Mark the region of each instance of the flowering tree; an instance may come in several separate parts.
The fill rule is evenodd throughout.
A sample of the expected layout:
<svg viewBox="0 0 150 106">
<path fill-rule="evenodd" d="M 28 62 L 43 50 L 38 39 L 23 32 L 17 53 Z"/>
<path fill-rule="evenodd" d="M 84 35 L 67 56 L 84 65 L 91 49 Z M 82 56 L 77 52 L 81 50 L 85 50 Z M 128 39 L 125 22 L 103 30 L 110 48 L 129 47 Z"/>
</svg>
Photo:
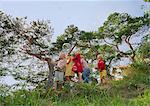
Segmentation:
<svg viewBox="0 0 150 106">
<path fill-rule="evenodd" d="M 39 21 L 32 21 L 31 23 L 27 23 L 26 21 L 26 17 L 22 18 L 18 18 L 18 17 L 15 18 L 8 15 L 0 11 L 0 40 L 1 40 L 0 44 L 1 50 L 0 48 L 1 64 L 0 63 L 2 69 L 4 65 L 4 63 L 6 63 L 6 67 L 10 66 L 14 68 L 13 69 L 11 72 L 16 76 L 16 74 L 14 71 L 19 69 L 23 71 L 26 69 L 24 68 L 33 68 L 33 64 L 25 65 L 34 61 L 32 60 L 36 60 L 31 58 L 32 56 L 33 58 L 35 57 L 43 61 L 46 61 L 47 65 L 48 63 L 49 73 L 49 84 L 51 87 L 53 78 L 51 77 L 53 73 L 53 66 L 51 62 L 52 60 L 50 56 L 52 56 L 52 52 L 50 51 L 51 45 L 51 37 L 53 33 L 53 28 L 50 27 L 50 23 L 51 22 L 42 20 L 43 21 L 37 20 Z M 36 63 L 40 64 L 38 68 L 35 69 L 41 68 L 46 65 L 40 63 L 38 60 L 35 61 L 34 65 L 36 65 Z M 17 77 L 24 79 L 23 76 L 19 75 L 17 75 Z M 30 80 L 27 81 L 35 82 L 37 82 L 32 79 Z M 23 65 L 22 62 L 25 62 Z M 46 67 L 42 68 L 45 69 L 45 68 Z M 31 61 L 26 61 L 29 60 Z M 28 77 L 31 75 L 27 76 Z"/>
</svg>

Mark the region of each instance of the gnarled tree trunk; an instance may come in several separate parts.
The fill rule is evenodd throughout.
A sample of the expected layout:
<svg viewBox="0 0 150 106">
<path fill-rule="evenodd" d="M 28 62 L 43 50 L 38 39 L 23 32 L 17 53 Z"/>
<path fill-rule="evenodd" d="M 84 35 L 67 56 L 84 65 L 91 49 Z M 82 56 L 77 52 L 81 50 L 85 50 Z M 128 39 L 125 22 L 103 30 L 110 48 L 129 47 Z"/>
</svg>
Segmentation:
<svg viewBox="0 0 150 106">
<path fill-rule="evenodd" d="M 53 64 L 49 62 L 48 63 L 47 61 L 49 70 L 48 75 L 47 88 L 46 87 L 47 91 L 50 87 L 53 87 L 54 77 L 54 64 Z"/>
</svg>

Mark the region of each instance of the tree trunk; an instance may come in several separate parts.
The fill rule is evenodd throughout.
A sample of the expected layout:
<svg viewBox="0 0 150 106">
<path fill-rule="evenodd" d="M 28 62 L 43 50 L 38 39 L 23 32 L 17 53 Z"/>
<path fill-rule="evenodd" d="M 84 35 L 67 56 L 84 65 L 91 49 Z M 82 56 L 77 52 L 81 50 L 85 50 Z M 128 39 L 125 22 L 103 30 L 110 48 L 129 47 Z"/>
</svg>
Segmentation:
<svg viewBox="0 0 150 106">
<path fill-rule="evenodd" d="M 51 58 L 45 58 L 41 56 L 43 55 L 42 52 L 35 54 L 30 52 L 30 50 L 26 50 L 27 54 L 28 54 L 37 58 L 41 60 L 42 61 L 46 61 L 48 65 L 49 70 L 48 77 L 48 81 L 46 87 L 47 91 L 50 87 L 53 87 L 53 84 L 54 80 L 53 82 L 54 78 L 54 67 L 55 63 L 53 63 Z"/>
<path fill-rule="evenodd" d="M 45 89 L 49 90 L 48 89 L 53 87 L 54 77 L 54 64 L 50 63 L 48 63 L 49 73 L 48 72 L 48 77 L 47 88 Z"/>
</svg>

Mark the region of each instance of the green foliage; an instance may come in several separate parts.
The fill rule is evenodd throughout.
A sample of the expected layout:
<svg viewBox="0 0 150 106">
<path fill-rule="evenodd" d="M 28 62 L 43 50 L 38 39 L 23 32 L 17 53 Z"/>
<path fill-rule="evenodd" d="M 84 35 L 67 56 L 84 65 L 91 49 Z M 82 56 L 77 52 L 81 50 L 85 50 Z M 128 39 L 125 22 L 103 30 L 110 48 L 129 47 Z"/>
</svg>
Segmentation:
<svg viewBox="0 0 150 106">
<path fill-rule="evenodd" d="M 105 43 L 114 47 L 115 49 L 116 47 L 116 52 L 121 56 L 127 56 L 131 58 L 134 62 L 135 53 L 135 49 L 133 45 L 131 44 L 130 40 L 131 36 L 132 36 L 143 27 L 145 26 L 149 26 L 150 24 L 149 17 L 149 13 L 145 13 L 145 15 L 140 17 L 131 17 L 129 14 L 125 13 L 116 13 L 116 12 L 108 16 L 107 20 L 103 23 L 103 25 L 99 28 L 98 33 L 96 38 L 99 39 L 104 40 Z M 131 52 L 129 53 L 121 51 L 120 50 L 118 46 L 123 43 L 123 40 L 129 47 Z M 110 42 L 106 42 L 106 39 L 112 41 Z"/>
<path fill-rule="evenodd" d="M 8 71 L 7 70 L 6 68 L 0 68 L 0 76 L 6 76 Z"/>
<path fill-rule="evenodd" d="M 106 44 L 100 46 L 98 47 L 98 51 L 102 56 L 103 54 L 103 56 L 106 60 L 111 58 L 111 57 L 115 55 L 115 51 L 113 47 Z"/>
<path fill-rule="evenodd" d="M 150 0 L 143 0 L 146 2 L 150 2 Z"/>
<path fill-rule="evenodd" d="M 149 58 L 150 54 L 150 45 L 149 47 L 150 43 L 150 35 L 146 35 L 148 36 L 145 36 L 141 45 L 138 49 L 138 51 L 143 58 Z"/>
<path fill-rule="evenodd" d="M 30 105 L 35 106 L 39 106 L 43 104 L 44 105 L 48 105 L 48 100 L 45 100 L 40 97 L 40 92 L 38 91 L 31 91 L 33 92 L 28 91 L 21 89 L 23 90 L 19 90 L 15 92 L 14 92 L 12 96 L 10 94 L 9 96 L 0 98 L 1 100 L 1 105 L 5 105 L 12 106 L 10 105 L 19 106 L 17 105 L 21 106 L 25 106 L 23 105 L 28 106 Z M 2 102 L 3 101 L 5 102 Z"/>
<path fill-rule="evenodd" d="M 127 14 L 126 13 L 122 14 L 116 13 L 112 13 L 114 14 L 109 15 L 107 19 L 108 20 L 104 22 L 103 26 L 99 28 L 99 32 L 102 37 L 103 35 L 103 39 L 104 38 L 108 37 L 113 39 L 117 41 L 118 39 L 118 43 L 121 43 L 121 39 L 120 39 L 122 35 L 121 33 L 126 32 L 127 29 L 125 29 L 127 26 L 127 22 L 130 18 L 131 17 Z"/>
<path fill-rule="evenodd" d="M 92 32 L 82 32 L 82 34 L 79 39 L 83 41 L 84 42 L 88 42 L 93 39 L 95 39 L 96 35 L 96 33 Z"/>
<path fill-rule="evenodd" d="M 73 25 L 70 25 L 65 29 L 64 34 L 61 35 L 57 37 L 57 39 L 55 43 L 53 43 L 53 48 L 51 48 L 51 51 L 59 52 L 63 50 L 65 51 L 66 49 L 70 49 L 72 45 L 76 43 L 78 40 L 79 42 L 79 38 L 82 32 L 78 29 L 79 28 Z"/>
<path fill-rule="evenodd" d="M 117 43 L 121 43 L 122 39 L 122 36 L 126 36 L 127 37 L 132 35 L 138 31 L 141 27 L 145 25 L 149 25 L 148 17 L 131 17 L 129 14 L 125 13 L 114 13 L 110 15 L 109 15 L 107 19 L 104 23 L 102 27 L 99 28 L 99 32 L 102 37 L 103 35 L 103 38 L 109 37 L 110 38 L 116 40 Z"/>
</svg>

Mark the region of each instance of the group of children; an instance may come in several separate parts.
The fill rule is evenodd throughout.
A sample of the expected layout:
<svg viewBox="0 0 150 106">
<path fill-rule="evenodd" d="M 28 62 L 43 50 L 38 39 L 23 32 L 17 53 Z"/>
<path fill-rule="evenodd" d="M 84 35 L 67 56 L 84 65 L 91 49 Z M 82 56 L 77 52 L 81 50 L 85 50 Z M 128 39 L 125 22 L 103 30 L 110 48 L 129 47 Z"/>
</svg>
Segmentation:
<svg viewBox="0 0 150 106">
<path fill-rule="evenodd" d="M 89 83 L 90 69 L 90 68 L 87 62 L 84 58 L 80 53 L 76 52 L 74 56 L 67 55 L 66 57 L 65 53 L 60 53 L 59 58 L 55 67 L 54 80 L 54 87 L 56 90 L 59 84 L 61 87 L 64 81 L 64 78 L 66 82 L 68 82 L 73 81 L 73 79 L 76 73 L 78 77 L 77 83 L 78 82 L 82 82 Z M 101 84 L 106 84 L 107 82 L 107 75 L 105 67 L 105 63 L 101 56 L 99 55 L 97 55 L 97 61 L 98 59 L 97 67 L 94 67 L 99 71 L 100 75 Z"/>
</svg>

